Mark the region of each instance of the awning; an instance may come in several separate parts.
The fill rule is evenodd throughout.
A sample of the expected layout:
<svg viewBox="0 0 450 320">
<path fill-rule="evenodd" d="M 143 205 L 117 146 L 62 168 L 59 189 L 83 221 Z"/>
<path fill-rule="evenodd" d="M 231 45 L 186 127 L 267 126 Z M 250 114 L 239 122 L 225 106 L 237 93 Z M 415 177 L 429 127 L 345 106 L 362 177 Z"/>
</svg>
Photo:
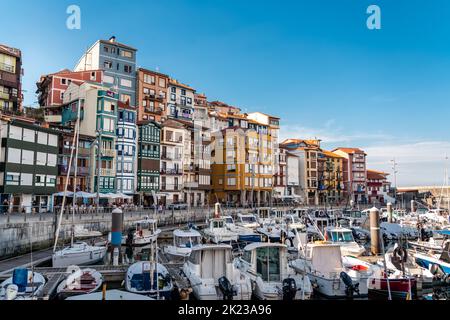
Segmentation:
<svg viewBox="0 0 450 320">
<path fill-rule="evenodd" d="M 86 198 L 84 199 L 91 198 L 95 198 L 96 196 L 96 194 L 92 193 L 82 192 L 84 191 L 80 191 L 76 193 L 76 197 L 79 198 Z M 66 197 L 73 197 L 74 193 L 69 191 L 66 192 Z M 65 193 L 64 192 L 60 192 L 52 195 L 57 196 L 61 196 L 63 197 Z"/>
</svg>

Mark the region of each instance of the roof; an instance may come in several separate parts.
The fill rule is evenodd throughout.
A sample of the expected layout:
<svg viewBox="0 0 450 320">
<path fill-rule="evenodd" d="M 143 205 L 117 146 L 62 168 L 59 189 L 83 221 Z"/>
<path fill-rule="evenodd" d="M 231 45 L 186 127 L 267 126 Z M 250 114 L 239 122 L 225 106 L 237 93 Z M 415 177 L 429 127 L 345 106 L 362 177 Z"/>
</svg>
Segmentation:
<svg viewBox="0 0 450 320">
<path fill-rule="evenodd" d="M 261 114 L 270 118 L 278 119 L 278 120 L 281 118 L 271 115 L 261 112 L 257 111 L 258 112 L 253 112 L 250 114 Z"/>
<path fill-rule="evenodd" d="M 360 153 L 365 153 L 364 151 L 358 148 L 351 148 L 339 147 L 331 151 L 334 152 L 339 150 L 349 154 Z"/>
<path fill-rule="evenodd" d="M 385 180 L 389 174 L 380 171 L 370 170 L 368 168 L 367 173 L 367 179 L 370 180 Z"/>
<path fill-rule="evenodd" d="M 224 249 L 229 250 L 233 249 L 231 245 L 223 244 L 203 244 L 201 245 L 193 246 L 192 251 L 209 250 L 222 250 Z"/>
<path fill-rule="evenodd" d="M 184 126 L 183 124 L 179 122 L 172 119 L 169 119 L 162 123 L 162 127 L 180 128 L 183 128 Z"/>
<path fill-rule="evenodd" d="M 330 151 L 326 150 L 323 150 L 322 148 L 322 152 L 326 157 L 337 158 L 342 159 L 343 157 Z"/>
<path fill-rule="evenodd" d="M 177 237 L 201 237 L 201 234 L 197 231 L 193 229 L 186 230 L 178 229 L 173 231 L 173 235 Z"/>
<path fill-rule="evenodd" d="M 0 44 L 0 53 L 2 53 L 13 56 L 19 58 L 21 57 L 21 51 L 18 49 L 11 47 L 8 46 L 3 44 Z"/>
<path fill-rule="evenodd" d="M 250 251 L 259 248 L 270 247 L 287 248 L 287 246 L 283 244 L 279 243 L 268 243 L 260 242 L 256 242 L 248 245 L 243 249 L 246 251 Z"/>
<path fill-rule="evenodd" d="M 143 68 L 138 68 L 138 71 L 140 71 L 144 73 L 148 73 L 153 74 L 164 77 L 169 78 L 169 76 L 165 74 L 151 70 Z"/>
<path fill-rule="evenodd" d="M 179 82 L 175 79 L 169 78 L 169 84 L 180 87 L 190 90 L 194 91 L 196 90 L 191 87 L 185 84 Z"/>
</svg>

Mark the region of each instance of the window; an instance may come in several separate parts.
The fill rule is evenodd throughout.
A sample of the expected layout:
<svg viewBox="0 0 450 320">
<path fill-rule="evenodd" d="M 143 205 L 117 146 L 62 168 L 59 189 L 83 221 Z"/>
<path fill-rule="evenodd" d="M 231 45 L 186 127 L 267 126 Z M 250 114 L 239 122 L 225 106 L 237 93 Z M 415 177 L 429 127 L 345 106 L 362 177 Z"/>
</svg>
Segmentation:
<svg viewBox="0 0 450 320">
<path fill-rule="evenodd" d="M 105 101 L 104 104 L 104 110 L 102 111 L 107 112 L 115 113 L 113 112 L 115 112 L 115 104 L 114 104 L 109 101 Z"/>
<path fill-rule="evenodd" d="M 173 92 L 171 95 L 171 101 L 175 101 L 176 100 L 176 96 Z"/>
<path fill-rule="evenodd" d="M 103 77 L 103 81 L 106 83 L 113 84 L 114 82 L 114 78 L 110 76 L 104 75 Z"/>
<path fill-rule="evenodd" d="M 133 57 L 133 53 L 131 51 L 125 50 L 122 49 L 120 53 L 122 57 L 131 58 Z"/>
<path fill-rule="evenodd" d="M 52 167 L 56 166 L 57 160 L 57 155 L 55 154 L 48 154 L 48 157 L 47 166 L 51 166 Z"/>
<path fill-rule="evenodd" d="M 23 131 L 23 140 L 29 142 L 35 142 L 35 131 L 33 130 L 28 129 L 24 128 Z"/>
<path fill-rule="evenodd" d="M 257 273 L 261 276 L 263 281 L 280 281 L 280 261 L 279 248 L 275 247 L 269 247 L 267 248 L 258 248 L 256 251 L 256 255 Z"/>
<path fill-rule="evenodd" d="M 22 140 L 22 129 L 21 127 L 11 126 L 9 128 L 9 138 L 17 140 Z"/>
<path fill-rule="evenodd" d="M 29 165 L 33 165 L 34 163 L 34 151 L 26 150 L 22 150 L 22 156 L 21 161 L 22 159 L 22 164 Z"/>
<path fill-rule="evenodd" d="M 35 177 L 35 186 L 45 186 L 45 180 L 46 176 L 41 174 L 36 174 Z"/>
<path fill-rule="evenodd" d="M 181 89 L 181 95 L 185 96 L 186 94 L 186 90 L 185 89 Z"/>
<path fill-rule="evenodd" d="M 8 151 L 8 162 L 11 163 L 20 164 L 21 162 L 21 149 L 9 148 Z"/>
<path fill-rule="evenodd" d="M 20 185 L 25 186 L 32 186 L 33 180 L 33 174 L 23 173 L 21 174 Z"/>
<path fill-rule="evenodd" d="M 159 87 L 165 88 L 166 86 L 166 80 L 163 78 L 159 78 Z"/>
<path fill-rule="evenodd" d="M 58 136 L 56 135 L 49 134 L 48 137 L 48 145 L 50 146 L 54 146 L 54 147 L 58 146 Z"/>
<path fill-rule="evenodd" d="M 124 65 L 124 72 L 128 73 L 132 73 L 132 67 L 128 65 Z"/>
<path fill-rule="evenodd" d="M 37 152 L 36 157 L 36 165 L 45 166 L 47 161 L 46 162 L 47 157 L 47 153 Z"/>
<path fill-rule="evenodd" d="M 114 119 L 108 118 L 104 118 L 103 121 L 103 130 L 110 132 L 114 132 L 115 122 L 114 124 Z"/>
<path fill-rule="evenodd" d="M 41 144 L 47 145 L 48 143 L 48 134 L 44 132 L 38 132 L 38 143 Z"/>
<path fill-rule="evenodd" d="M 125 79 L 121 79 L 120 82 L 121 86 L 127 87 L 131 88 L 132 86 L 132 81 L 130 80 Z"/>
<path fill-rule="evenodd" d="M 19 185 L 20 181 L 20 173 L 18 173 L 8 172 L 6 176 L 6 184 L 9 185 Z"/>
<path fill-rule="evenodd" d="M 48 175 L 46 178 L 46 186 L 49 187 L 54 187 L 56 184 L 56 176 Z"/>
<path fill-rule="evenodd" d="M 104 61 L 104 68 L 107 69 L 112 69 L 113 65 L 114 64 L 110 61 Z"/>
<path fill-rule="evenodd" d="M 67 80 L 63 78 L 62 80 L 61 78 L 61 83 L 62 85 L 66 85 L 67 84 Z"/>
<path fill-rule="evenodd" d="M 236 184 L 236 178 L 228 178 L 227 181 L 227 185 L 231 186 L 235 186 Z"/>
<path fill-rule="evenodd" d="M 192 104 L 192 98 L 187 98 L 187 104 Z"/>
</svg>

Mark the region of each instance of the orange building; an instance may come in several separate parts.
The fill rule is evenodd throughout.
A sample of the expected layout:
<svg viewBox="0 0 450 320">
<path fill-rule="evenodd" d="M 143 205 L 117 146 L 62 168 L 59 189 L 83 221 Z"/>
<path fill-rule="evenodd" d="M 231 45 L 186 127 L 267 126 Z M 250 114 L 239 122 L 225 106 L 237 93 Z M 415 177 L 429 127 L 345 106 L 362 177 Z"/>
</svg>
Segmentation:
<svg viewBox="0 0 450 320">
<path fill-rule="evenodd" d="M 141 68 L 138 68 L 137 85 L 138 121 L 153 120 L 159 122 L 167 118 L 167 101 L 169 77 L 167 75 L 153 71 Z"/>
</svg>

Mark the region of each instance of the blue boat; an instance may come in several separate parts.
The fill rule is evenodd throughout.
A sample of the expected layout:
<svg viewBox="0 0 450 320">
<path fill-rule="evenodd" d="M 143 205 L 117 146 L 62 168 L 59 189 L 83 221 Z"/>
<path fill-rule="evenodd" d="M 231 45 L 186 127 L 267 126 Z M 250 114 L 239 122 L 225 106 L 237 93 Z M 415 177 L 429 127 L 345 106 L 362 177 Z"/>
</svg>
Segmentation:
<svg viewBox="0 0 450 320">
<path fill-rule="evenodd" d="M 449 254 L 450 250 L 450 241 L 448 241 L 444 244 L 444 248 L 441 254 L 430 254 L 422 253 L 416 252 L 418 253 L 413 253 L 415 260 L 418 265 L 422 267 L 430 270 L 433 265 L 437 265 L 445 274 L 450 274 L 450 258 Z"/>
</svg>

